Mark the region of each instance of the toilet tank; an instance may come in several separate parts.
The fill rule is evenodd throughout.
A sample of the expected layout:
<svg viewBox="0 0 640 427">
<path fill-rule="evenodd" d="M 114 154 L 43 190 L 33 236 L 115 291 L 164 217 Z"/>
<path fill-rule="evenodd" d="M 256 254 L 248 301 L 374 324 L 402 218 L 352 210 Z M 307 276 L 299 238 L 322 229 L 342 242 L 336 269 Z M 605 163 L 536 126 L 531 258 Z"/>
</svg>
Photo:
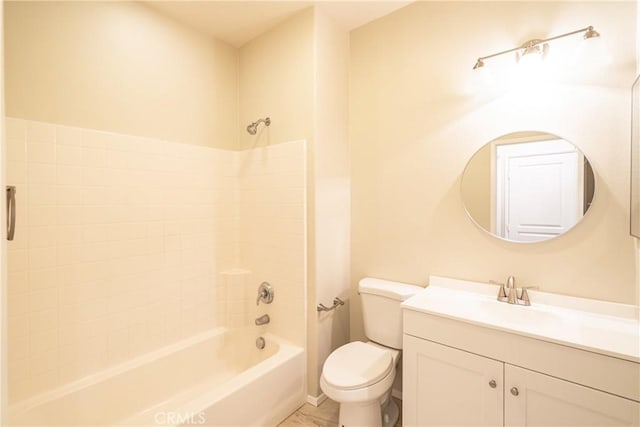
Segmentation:
<svg viewBox="0 0 640 427">
<path fill-rule="evenodd" d="M 423 287 L 378 279 L 372 278 L 365 278 L 359 281 L 359 290 L 361 301 L 365 334 L 370 340 L 388 347 L 402 349 L 403 324 L 400 304 L 410 297 L 423 290 Z"/>
</svg>

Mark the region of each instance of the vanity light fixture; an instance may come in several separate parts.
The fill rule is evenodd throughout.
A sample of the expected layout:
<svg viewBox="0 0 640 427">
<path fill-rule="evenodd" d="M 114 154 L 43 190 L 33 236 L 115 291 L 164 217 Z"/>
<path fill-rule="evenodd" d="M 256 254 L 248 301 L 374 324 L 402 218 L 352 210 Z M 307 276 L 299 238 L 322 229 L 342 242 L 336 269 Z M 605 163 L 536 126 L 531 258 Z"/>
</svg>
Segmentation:
<svg viewBox="0 0 640 427">
<path fill-rule="evenodd" d="M 549 49 L 548 42 L 576 34 L 584 32 L 583 39 L 589 39 L 601 36 L 592 26 L 589 26 L 581 29 L 545 39 L 533 39 L 526 42 L 521 46 L 506 50 L 493 54 L 482 57 L 479 57 L 473 68 L 473 70 L 484 67 L 485 63 L 484 60 L 512 52 L 516 52 L 516 61 L 519 62 L 529 55 L 543 59 L 545 58 Z"/>
</svg>

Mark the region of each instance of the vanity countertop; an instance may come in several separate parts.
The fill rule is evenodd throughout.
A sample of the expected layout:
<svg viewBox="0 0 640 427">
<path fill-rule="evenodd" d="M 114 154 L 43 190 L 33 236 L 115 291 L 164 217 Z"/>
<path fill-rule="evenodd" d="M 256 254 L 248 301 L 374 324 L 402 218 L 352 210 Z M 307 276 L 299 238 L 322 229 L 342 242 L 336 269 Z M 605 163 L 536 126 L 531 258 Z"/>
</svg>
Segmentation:
<svg viewBox="0 0 640 427">
<path fill-rule="evenodd" d="M 551 342 L 639 363 L 640 363 L 640 324 L 637 307 L 630 305 L 559 295 L 529 290 L 531 306 L 514 305 L 496 301 L 499 286 L 495 285 L 431 276 L 429 286 L 423 291 L 405 301 L 402 305 L 404 309 L 452 319 L 494 329 Z"/>
</svg>

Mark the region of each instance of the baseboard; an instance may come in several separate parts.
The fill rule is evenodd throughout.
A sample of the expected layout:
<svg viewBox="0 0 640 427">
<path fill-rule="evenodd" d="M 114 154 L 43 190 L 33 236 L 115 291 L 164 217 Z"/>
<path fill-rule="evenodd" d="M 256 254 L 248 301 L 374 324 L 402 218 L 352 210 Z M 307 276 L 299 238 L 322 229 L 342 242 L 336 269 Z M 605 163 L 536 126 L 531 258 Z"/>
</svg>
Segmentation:
<svg viewBox="0 0 640 427">
<path fill-rule="evenodd" d="M 316 397 L 316 396 L 307 395 L 306 401 L 310 404 L 316 407 L 317 407 L 324 402 L 327 398 L 327 396 L 323 393 L 320 394 L 320 395 Z"/>
<path fill-rule="evenodd" d="M 402 391 L 394 389 L 392 389 L 392 397 L 396 398 L 400 400 L 402 400 Z"/>
</svg>

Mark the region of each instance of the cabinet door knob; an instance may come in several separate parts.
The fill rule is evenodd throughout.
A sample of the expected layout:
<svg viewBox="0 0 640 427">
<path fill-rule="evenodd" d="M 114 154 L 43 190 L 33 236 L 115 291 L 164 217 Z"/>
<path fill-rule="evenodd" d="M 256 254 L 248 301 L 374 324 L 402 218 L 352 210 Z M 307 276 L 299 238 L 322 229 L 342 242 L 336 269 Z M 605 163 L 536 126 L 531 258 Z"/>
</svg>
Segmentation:
<svg viewBox="0 0 640 427">
<path fill-rule="evenodd" d="M 495 380 L 491 380 L 489 383 L 489 386 L 492 388 L 496 388 L 497 384 Z"/>
<path fill-rule="evenodd" d="M 519 395 L 519 391 L 518 388 L 514 387 L 513 386 L 510 390 L 510 391 L 513 396 L 517 396 Z"/>
</svg>

